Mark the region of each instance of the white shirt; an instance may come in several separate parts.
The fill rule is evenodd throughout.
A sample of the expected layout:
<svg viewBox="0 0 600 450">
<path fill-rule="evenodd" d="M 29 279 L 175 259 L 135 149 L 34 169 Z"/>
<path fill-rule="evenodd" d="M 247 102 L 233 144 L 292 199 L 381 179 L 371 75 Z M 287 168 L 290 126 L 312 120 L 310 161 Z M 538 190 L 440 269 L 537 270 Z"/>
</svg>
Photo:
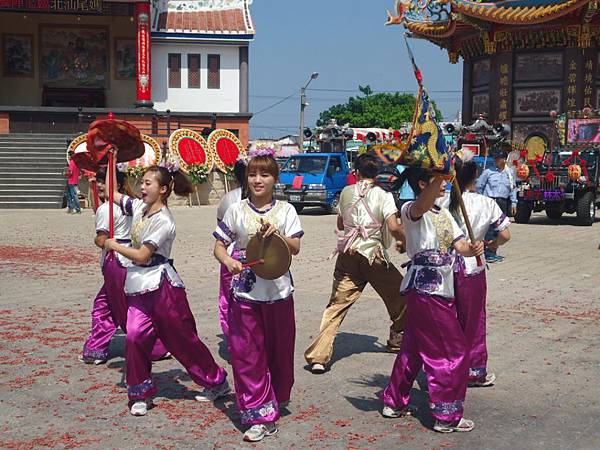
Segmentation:
<svg viewBox="0 0 600 450">
<path fill-rule="evenodd" d="M 276 200 L 268 210 L 258 211 L 247 198 L 230 206 L 213 234 L 215 238 L 221 241 L 227 246 L 233 243 L 236 250 L 240 251 L 240 261 L 245 262 L 245 250 L 250 238 L 256 234 L 261 226 L 261 219 L 273 225 L 284 237 L 298 238 L 304 235 L 299 218 L 293 206 L 287 202 Z M 232 277 L 232 288 L 234 296 L 243 301 L 266 303 L 270 303 L 289 298 L 295 292 L 290 271 L 279 278 L 274 280 L 268 280 L 257 277 L 251 269 L 246 269 L 241 273 Z"/>
<path fill-rule="evenodd" d="M 123 245 L 130 246 L 130 234 L 132 218 L 123 214 L 119 206 L 113 205 L 114 238 L 118 240 Z M 95 224 L 97 233 L 103 233 L 108 235 L 110 226 L 109 217 L 109 202 L 107 201 L 98 207 L 96 211 Z M 130 265 L 131 261 L 122 255 L 115 252 L 117 256 L 117 259 L 122 267 L 126 267 Z M 101 267 L 103 266 L 107 252 L 103 249 L 101 257 Z"/>
<path fill-rule="evenodd" d="M 398 211 L 392 193 L 388 192 L 377 186 L 369 187 L 370 181 L 362 180 L 353 185 L 347 186 L 341 192 L 339 206 L 341 216 L 344 222 L 344 236 L 338 241 L 338 251 L 343 252 L 349 237 L 353 240 L 349 248 L 356 251 L 368 259 L 371 265 L 378 253 L 388 262 L 388 256 L 386 250 L 392 243 L 392 239 L 385 225 L 386 220 Z M 374 218 L 380 225 L 375 227 Z M 364 201 L 360 201 L 362 193 Z M 356 231 L 361 228 L 361 232 Z M 373 216 L 369 213 L 369 209 Z"/>
<path fill-rule="evenodd" d="M 161 210 L 146 216 L 147 205 L 141 200 L 123 196 L 121 202 L 121 208 L 124 213 L 133 217 L 131 228 L 132 247 L 139 248 L 146 244 L 152 245 L 155 249 L 152 259 L 146 266 L 131 264 L 128 268 L 124 291 L 126 295 L 138 295 L 158 289 L 164 276 L 173 286 L 183 288 L 184 284 L 169 260 L 176 233 L 174 220 L 169 209 L 165 205 Z"/>
<path fill-rule="evenodd" d="M 510 224 L 509 218 L 504 214 L 496 202 L 490 198 L 474 192 L 465 191 L 462 195 L 466 210 L 473 230 L 474 236 L 476 241 L 483 241 L 489 228 L 499 231 L 506 229 Z M 467 275 L 475 274 L 485 270 L 485 263 L 477 267 L 477 262 L 475 257 L 464 257 L 465 267 L 465 271 Z M 465 236 L 469 235 L 461 213 L 458 222 Z M 446 195 L 440 203 L 444 208 L 448 208 L 450 204 L 450 196 Z"/>
<path fill-rule="evenodd" d="M 453 268 L 454 258 L 452 251 L 455 242 L 464 238 L 462 231 L 448 211 L 437 207 L 427 212 L 418 220 L 413 220 L 410 216 L 410 209 L 415 202 L 411 201 L 403 204 L 401 211 L 401 218 L 405 229 L 406 249 L 411 261 L 401 286 L 401 293 L 414 289 L 425 294 L 454 298 Z"/>
<path fill-rule="evenodd" d="M 232 190 L 223 196 L 219 203 L 217 210 L 217 220 L 222 221 L 228 208 L 233 204 L 241 201 L 242 193 L 242 187 L 237 188 Z"/>
</svg>

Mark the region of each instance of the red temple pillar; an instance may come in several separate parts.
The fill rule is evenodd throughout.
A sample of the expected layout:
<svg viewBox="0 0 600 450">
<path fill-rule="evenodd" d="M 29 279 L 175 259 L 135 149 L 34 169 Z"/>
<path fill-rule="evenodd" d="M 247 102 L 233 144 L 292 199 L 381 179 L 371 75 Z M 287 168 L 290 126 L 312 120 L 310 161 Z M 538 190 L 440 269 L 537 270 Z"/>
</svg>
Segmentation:
<svg viewBox="0 0 600 450">
<path fill-rule="evenodd" d="M 137 71 L 136 100 L 136 107 L 153 107 L 151 88 L 151 49 L 150 18 L 151 14 L 149 2 L 135 3 L 135 14 L 137 29 L 137 56 L 136 67 Z"/>
</svg>

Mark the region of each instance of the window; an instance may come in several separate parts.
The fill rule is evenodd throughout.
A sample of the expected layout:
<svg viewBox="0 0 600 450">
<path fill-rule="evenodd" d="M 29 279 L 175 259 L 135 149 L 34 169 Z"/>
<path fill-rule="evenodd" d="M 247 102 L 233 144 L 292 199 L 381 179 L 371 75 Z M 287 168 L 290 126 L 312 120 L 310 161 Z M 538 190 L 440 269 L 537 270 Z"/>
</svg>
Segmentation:
<svg viewBox="0 0 600 450">
<path fill-rule="evenodd" d="M 220 89 L 220 55 L 208 55 L 208 76 L 207 85 L 208 89 Z"/>
<path fill-rule="evenodd" d="M 199 89 L 201 87 L 200 78 L 200 54 L 187 54 L 188 70 L 188 88 L 195 88 Z"/>
<path fill-rule="evenodd" d="M 168 88 L 181 88 L 181 54 L 168 53 Z"/>
</svg>

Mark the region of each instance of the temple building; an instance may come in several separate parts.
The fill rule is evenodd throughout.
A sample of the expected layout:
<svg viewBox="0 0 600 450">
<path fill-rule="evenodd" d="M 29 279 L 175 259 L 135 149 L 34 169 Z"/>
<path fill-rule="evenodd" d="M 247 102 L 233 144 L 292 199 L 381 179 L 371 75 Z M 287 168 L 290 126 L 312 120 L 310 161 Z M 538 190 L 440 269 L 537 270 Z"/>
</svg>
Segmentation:
<svg viewBox="0 0 600 450">
<path fill-rule="evenodd" d="M 0 28 L 2 47 L 2 65 L 0 75 L 0 134 L 17 133 L 48 133 L 74 135 L 86 129 L 88 123 L 112 111 L 115 117 L 131 121 L 145 134 L 168 137 L 170 130 L 183 127 L 206 133 L 211 128 L 223 128 L 233 132 L 247 146 L 250 115 L 248 100 L 248 50 L 255 33 L 249 7 L 253 0 L 153 0 L 149 1 L 117 0 L 0 0 Z"/>
<path fill-rule="evenodd" d="M 403 0 L 396 2 L 396 15 L 391 14 L 388 23 L 403 24 L 414 36 L 426 39 L 446 50 L 451 63 L 463 62 L 463 97 L 462 104 L 463 122 L 469 124 L 482 113 L 489 122 L 509 123 L 512 128 L 513 144 L 525 146 L 530 153 L 540 153 L 549 145 L 556 145 L 557 137 L 551 112 L 573 114 L 587 106 L 594 108 L 600 107 L 599 99 L 600 67 L 599 63 L 600 25 L 599 2 L 586 0 L 511 0 L 489 1 L 457 0 Z"/>
</svg>

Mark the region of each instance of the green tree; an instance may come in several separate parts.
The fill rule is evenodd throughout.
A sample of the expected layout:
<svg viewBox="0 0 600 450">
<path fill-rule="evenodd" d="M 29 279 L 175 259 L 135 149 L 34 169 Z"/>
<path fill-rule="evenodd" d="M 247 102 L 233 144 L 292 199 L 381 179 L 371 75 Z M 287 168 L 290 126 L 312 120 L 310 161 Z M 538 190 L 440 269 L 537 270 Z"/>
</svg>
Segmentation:
<svg viewBox="0 0 600 450">
<path fill-rule="evenodd" d="M 359 127 L 392 128 L 397 129 L 404 123 L 412 121 L 416 100 L 413 94 L 389 93 L 378 93 L 374 94 L 370 86 L 359 86 L 360 96 L 350 97 L 347 103 L 335 105 L 320 113 L 317 125 L 322 126 L 327 124 L 331 119 L 335 119 L 339 125 L 349 123 L 351 127 Z M 432 102 L 438 122 L 442 120 L 441 113 L 433 101 Z"/>
</svg>

